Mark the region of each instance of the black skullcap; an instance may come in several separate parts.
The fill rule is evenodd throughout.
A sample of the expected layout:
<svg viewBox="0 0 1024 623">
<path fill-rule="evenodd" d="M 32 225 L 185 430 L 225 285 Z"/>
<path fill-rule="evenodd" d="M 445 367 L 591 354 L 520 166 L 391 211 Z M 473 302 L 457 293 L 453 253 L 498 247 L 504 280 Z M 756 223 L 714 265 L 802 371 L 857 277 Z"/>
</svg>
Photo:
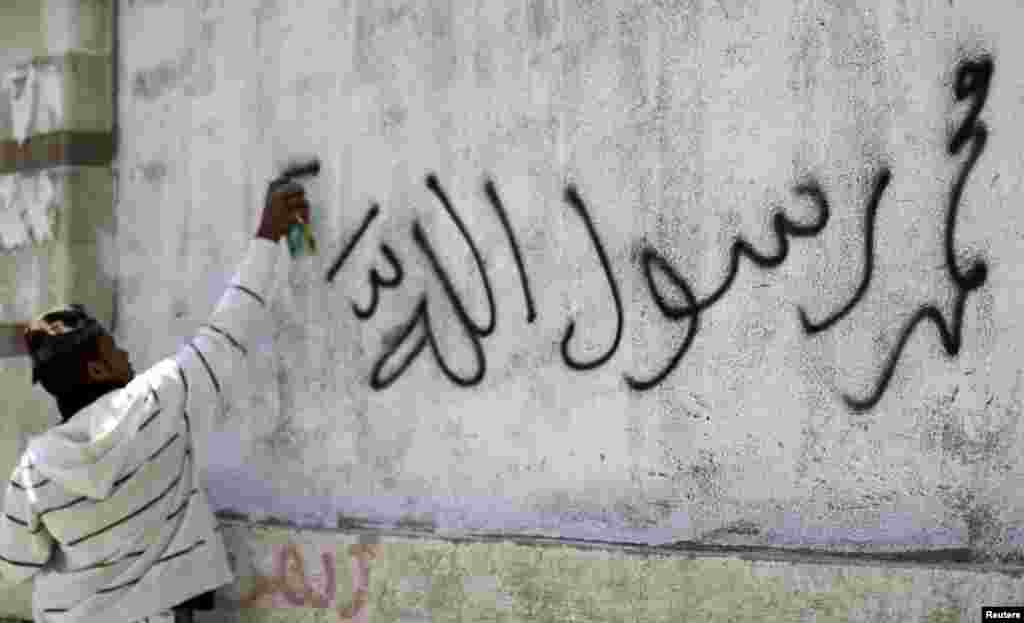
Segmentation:
<svg viewBox="0 0 1024 623">
<path fill-rule="evenodd" d="M 55 308 L 43 314 L 26 329 L 24 336 L 32 362 L 32 384 L 36 384 L 40 379 L 42 371 L 52 362 L 75 354 L 81 345 L 107 332 L 104 327 L 92 316 L 87 311 L 83 305 L 75 303 Z"/>
</svg>

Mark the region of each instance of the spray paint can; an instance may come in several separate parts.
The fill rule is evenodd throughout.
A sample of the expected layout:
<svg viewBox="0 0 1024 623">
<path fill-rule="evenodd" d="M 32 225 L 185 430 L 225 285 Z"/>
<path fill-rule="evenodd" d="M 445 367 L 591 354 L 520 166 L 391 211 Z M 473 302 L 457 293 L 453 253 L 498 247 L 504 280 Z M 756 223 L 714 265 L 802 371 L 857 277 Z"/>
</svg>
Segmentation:
<svg viewBox="0 0 1024 623">
<path fill-rule="evenodd" d="M 289 226 L 287 237 L 290 255 L 294 258 L 299 257 L 307 253 L 313 255 L 317 254 L 317 248 L 314 236 L 312 223 L 307 222 L 299 215 L 299 222 Z M 312 221 L 312 205 L 310 208 L 310 216 Z"/>
<path fill-rule="evenodd" d="M 296 258 L 306 254 L 318 254 L 317 246 L 313 231 L 314 213 L 310 205 L 310 222 L 306 222 L 302 217 L 298 215 L 298 222 L 291 224 L 288 229 L 287 238 L 289 251 L 292 258 Z M 293 166 L 285 170 L 280 179 L 284 181 L 299 177 L 312 176 L 318 175 L 320 170 L 320 159 L 314 159 L 310 162 Z"/>
</svg>

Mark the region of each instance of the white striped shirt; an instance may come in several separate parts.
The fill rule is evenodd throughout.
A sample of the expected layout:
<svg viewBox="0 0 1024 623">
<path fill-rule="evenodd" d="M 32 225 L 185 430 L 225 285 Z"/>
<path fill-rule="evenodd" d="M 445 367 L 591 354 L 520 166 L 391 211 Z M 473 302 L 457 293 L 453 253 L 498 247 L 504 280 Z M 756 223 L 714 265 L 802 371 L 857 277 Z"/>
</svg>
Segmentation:
<svg viewBox="0 0 1024 623">
<path fill-rule="evenodd" d="M 224 292 L 207 324 L 173 356 L 164 359 L 133 379 L 127 386 L 104 395 L 64 423 L 31 440 L 8 484 L 0 526 L 0 576 L 7 582 L 22 582 L 34 577 L 33 616 L 37 623 L 131 623 L 177 605 L 194 596 L 235 581 L 222 540 L 202 486 L 193 443 L 197 421 L 189 415 L 208 412 L 209 401 L 229 400 L 251 345 L 257 342 L 259 328 L 268 326 L 268 300 L 280 247 L 270 241 L 254 238 L 230 286 Z"/>
</svg>

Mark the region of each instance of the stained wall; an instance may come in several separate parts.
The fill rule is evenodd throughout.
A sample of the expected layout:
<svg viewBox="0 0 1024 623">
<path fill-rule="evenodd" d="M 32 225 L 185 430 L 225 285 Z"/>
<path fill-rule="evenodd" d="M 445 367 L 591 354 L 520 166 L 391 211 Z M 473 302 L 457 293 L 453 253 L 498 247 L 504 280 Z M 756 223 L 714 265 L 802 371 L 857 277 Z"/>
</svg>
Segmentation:
<svg viewBox="0 0 1024 623">
<path fill-rule="evenodd" d="M 438 537 L 495 534 L 666 545 L 682 541 L 845 552 L 948 551 L 948 560 L 1014 560 L 1021 541 L 1020 329 L 1017 316 L 1023 128 L 1015 119 L 1024 101 L 1018 2 L 631 1 L 239 2 L 122 2 L 119 27 L 118 336 L 141 366 L 156 362 L 182 345 L 211 312 L 255 231 L 266 183 L 288 159 L 318 155 L 324 169 L 308 186 L 321 252 L 292 262 L 282 253 L 273 319 L 225 418 L 210 416 L 198 445 L 212 501 L 224 517 L 274 520 L 312 528 L 410 529 Z"/>
<path fill-rule="evenodd" d="M 1017 141 L 1022 80 L 1014 67 L 1013 2 L 977 7 L 828 3 L 326 3 L 305 7 L 210 2 L 197 6 L 129 2 L 123 15 L 121 201 L 125 336 L 134 351 L 153 361 L 178 345 L 208 313 L 253 232 L 265 183 L 283 160 L 309 153 L 323 159 L 323 174 L 309 186 L 322 253 L 294 264 L 283 260 L 275 326 L 230 419 L 214 425 L 210 474 L 222 505 L 254 512 L 250 494 L 266 488 L 271 513 L 320 513 L 309 521 L 330 526 L 339 514 L 388 521 L 416 514 L 442 529 L 533 531 L 657 542 L 690 538 L 740 519 L 754 523 L 766 542 L 964 544 L 975 538 L 970 517 L 1005 535 L 1015 527 L 1019 370 L 1015 345 Z M 960 126 L 969 138 L 951 155 L 951 134 Z M 954 98 L 957 74 L 975 87 Z"/>
<path fill-rule="evenodd" d="M 266 183 L 287 159 L 316 154 L 324 170 L 308 187 L 321 253 L 292 263 L 283 255 L 273 326 L 228 419 L 210 423 L 210 492 L 220 507 L 329 527 L 343 518 L 383 525 L 420 521 L 439 532 L 492 531 L 655 543 L 700 538 L 742 521 L 744 542 L 845 547 L 997 547 L 1016 539 L 1020 392 L 1016 311 L 1022 128 L 1014 120 L 1024 97 L 1024 78 L 1017 69 L 1019 5 L 909 2 L 538 2 L 163 3 L 126 3 L 122 16 L 120 202 L 124 337 L 142 361 L 155 361 L 181 344 L 209 314 L 255 229 Z"/>
</svg>

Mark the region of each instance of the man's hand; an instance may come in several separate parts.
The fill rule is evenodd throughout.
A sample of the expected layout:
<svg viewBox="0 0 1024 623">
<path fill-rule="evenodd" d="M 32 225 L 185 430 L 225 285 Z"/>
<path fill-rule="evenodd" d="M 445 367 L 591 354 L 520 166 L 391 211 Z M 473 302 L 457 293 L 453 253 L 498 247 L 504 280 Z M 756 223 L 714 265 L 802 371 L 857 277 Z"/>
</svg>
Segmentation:
<svg viewBox="0 0 1024 623">
<path fill-rule="evenodd" d="M 303 187 L 294 181 L 277 179 L 271 182 L 268 188 L 260 224 L 256 236 L 276 243 L 287 234 L 288 229 L 291 225 L 299 222 L 299 217 L 309 223 L 310 213 L 309 205 L 305 198 Z"/>
</svg>

